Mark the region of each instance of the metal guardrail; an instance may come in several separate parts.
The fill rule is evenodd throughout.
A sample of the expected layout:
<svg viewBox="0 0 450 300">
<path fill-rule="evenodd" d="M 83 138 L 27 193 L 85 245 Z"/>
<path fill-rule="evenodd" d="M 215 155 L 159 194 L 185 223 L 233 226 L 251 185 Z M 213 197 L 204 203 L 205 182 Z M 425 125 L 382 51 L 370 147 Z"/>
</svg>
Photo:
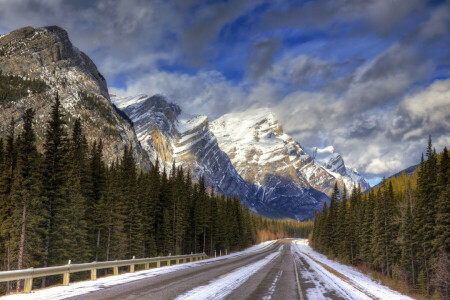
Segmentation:
<svg viewBox="0 0 450 300">
<path fill-rule="evenodd" d="M 183 255 L 146 258 L 126 260 L 121 260 L 75 264 L 69 264 L 60 266 L 41 268 L 32 268 L 20 270 L 6 271 L 0 272 L 0 282 L 3 282 L 19 280 L 25 280 L 24 289 L 24 293 L 30 293 L 32 289 L 32 282 L 33 278 L 45 277 L 55 275 L 63 275 L 63 285 L 68 285 L 70 281 L 70 274 L 73 273 L 87 271 L 91 271 L 91 280 L 97 280 L 97 269 L 104 269 L 113 268 L 114 276 L 119 274 L 118 267 L 129 266 L 130 268 L 130 272 L 135 272 L 135 265 L 144 265 L 144 269 L 150 269 L 150 263 L 156 263 L 156 267 L 161 267 L 161 262 L 167 262 L 166 266 L 170 266 L 172 261 L 175 261 L 175 264 L 184 263 L 189 259 L 189 262 L 200 260 L 207 258 L 206 253 L 199 253 L 197 254 Z"/>
</svg>

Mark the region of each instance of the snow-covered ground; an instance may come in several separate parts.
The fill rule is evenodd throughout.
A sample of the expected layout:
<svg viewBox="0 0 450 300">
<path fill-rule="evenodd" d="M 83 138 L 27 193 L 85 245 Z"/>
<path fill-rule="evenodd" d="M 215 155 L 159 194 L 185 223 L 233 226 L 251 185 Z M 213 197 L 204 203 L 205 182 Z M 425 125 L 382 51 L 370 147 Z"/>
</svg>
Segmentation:
<svg viewBox="0 0 450 300">
<path fill-rule="evenodd" d="M 232 253 L 226 256 L 217 257 L 195 262 L 169 266 L 147 270 L 138 271 L 133 273 L 126 273 L 115 276 L 103 277 L 93 281 L 86 281 L 71 283 L 67 286 L 63 286 L 51 287 L 46 289 L 33 291 L 28 294 L 18 294 L 6 296 L 1 299 L 10 300 L 51 300 L 62 299 L 84 294 L 117 285 L 138 280 L 152 277 L 180 270 L 194 267 L 203 264 L 208 264 L 215 261 L 241 256 L 260 251 L 262 249 L 274 243 L 276 241 L 268 241 L 249 248 L 243 251 Z"/>
<path fill-rule="evenodd" d="M 305 289 L 307 299 L 329 299 L 327 296 L 335 294 L 346 299 L 378 299 L 401 300 L 412 299 L 376 282 L 370 277 L 349 266 L 338 263 L 315 251 L 309 246 L 307 240 L 303 239 L 294 241 L 293 251 L 297 253 L 306 264 L 300 261 L 303 266 L 299 268 L 302 279 L 311 284 L 307 284 L 308 288 Z"/>
<path fill-rule="evenodd" d="M 246 281 L 253 275 L 281 253 L 284 245 L 279 248 L 277 252 L 269 254 L 264 258 L 256 262 L 237 269 L 229 273 L 212 280 L 208 284 L 197 287 L 176 298 L 178 300 L 195 300 L 222 299 Z"/>
</svg>

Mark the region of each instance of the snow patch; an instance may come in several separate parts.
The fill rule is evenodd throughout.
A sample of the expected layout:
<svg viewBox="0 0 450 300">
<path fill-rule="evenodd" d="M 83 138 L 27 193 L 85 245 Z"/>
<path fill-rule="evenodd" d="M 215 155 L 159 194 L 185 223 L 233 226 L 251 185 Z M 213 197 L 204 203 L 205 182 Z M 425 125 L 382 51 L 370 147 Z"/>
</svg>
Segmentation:
<svg viewBox="0 0 450 300">
<path fill-rule="evenodd" d="M 211 281 L 206 285 L 195 288 L 183 295 L 176 298 L 178 300 L 222 299 L 224 298 L 234 290 L 240 286 L 259 270 L 278 256 L 279 256 L 284 246 L 284 245 L 279 248 L 277 252 L 270 254 L 263 259 L 249 265 L 242 267 Z"/>
<path fill-rule="evenodd" d="M 370 277 L 349 266 L 344 265 L 329 259 L 325 256 L 313 250 L 309 245 L 307 239 L 303 239 L 294 241 L 294 250 L 301 258 L 305 260 L 313 272 L 308 271 L 306 268 L 301 269 L 301 276 L 306 279 L 310 280 L 314 283 L 314 287 L 306 289 L 307 299 L 328 299 L 323 295 L 329 292 L 335 292 L 347 299 L 371 299 L 410 300 L 413 298 L 401 294 L 386 287 L 375 281 Z M 331 272 L 326 268 L 323 265 L 335 270 L 343 276 L 339 276 Z"/>
</svg>

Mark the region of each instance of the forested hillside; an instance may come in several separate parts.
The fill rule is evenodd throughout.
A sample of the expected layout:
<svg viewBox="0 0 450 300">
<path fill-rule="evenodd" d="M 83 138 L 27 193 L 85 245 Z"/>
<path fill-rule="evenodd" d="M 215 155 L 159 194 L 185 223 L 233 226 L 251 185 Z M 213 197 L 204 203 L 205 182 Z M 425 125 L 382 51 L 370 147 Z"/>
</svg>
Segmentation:
<svg viewBox="0 0 450 300">
<path fill-rule="evenodd" d="M 404 283 L 404 288 L 409 292 L 416 292 L 426 297 L 431 296 L 442 299 L 449 299 L 450 265 L 450 166 L 447 147 L 438 155 L 432 145 L 430 137 L 426 153 L 427 161 L 422 157 L 421 164 L 411 177 L 404 175 L 383 181 L 380 188 L 373 189 L 366 195 L 355 189 L 349 196 L 342 194 L 335 188 L 329 207 L 325 204 L 322 212 L 316 212 L 312 240 L 312 245 L 316 250 L 350 264 L 368 267 L 386 277 Z"/>
<path fill-rule="evenodd" d="M 14 120 L 9 124 L 6 138 L 0 140 L 0 239 L 1 271 L 66 264 L 69 259 L 74 263 L 145 257 L 196 252 L 213 254 L 214 250 L 231 251 L 241 249 L 262 241 L 279 237 L 306 237 L 312 229 L 312 222 L 301 223 L 293 220 L 270 220 L 254 214 L 237 199 L 217 194 L 206 186 L 202 177 L 198 183 L 191 180 L 189 170 L 173 167 L 170 175 L 156 165 L 149 171 L 140 170 L 133 158 L 132 149 L 126 148 L 122 158 L 109 165 L 104 162 L 102 155 L 102 140 L 89 145 L 83 131 L 83 125 L 78 119 L 72 131 L 68 132 L 58 97 L 52 108 L 46 131 L 43 154 L 38 152 L 33 128 L 34 112 L 29 108 L 23 115 L 21 132 L 14 132 Z M 3 291 L 20 290 L 11 283 L 0 287 Z M 46 285 L 45 281 L 38 284 Z"/>
</svg>

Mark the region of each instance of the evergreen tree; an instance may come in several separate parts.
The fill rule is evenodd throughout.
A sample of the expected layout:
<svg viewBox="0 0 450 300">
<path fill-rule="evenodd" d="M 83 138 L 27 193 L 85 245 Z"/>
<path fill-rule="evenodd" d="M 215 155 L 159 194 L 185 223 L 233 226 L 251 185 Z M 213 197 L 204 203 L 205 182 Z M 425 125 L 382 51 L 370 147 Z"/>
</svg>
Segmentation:
<svg viewBox="0 0 450 300">
<path fill-rule="evenodd" d="M 35 134 L 33 128 L 34 111 L 28 108 L 23 116 L 23 131 L 19 136 L 17 142 L 17 164 L 15 170 L 15 178 L 11 193 L 12 211 L 11 217 L 13 226 L 11 235 L 15 245 L 14 249 L 18 252 L 17 259 L 17 270 L 35 264 L 35 259 L 40 259 L 39 246 L 41 243 L 39 231 L 42 220 L 41 216 L 42 212 L 41 200 L 39 196 L 40 192 L 40 182 L 38 170 L 40 158 L 37 151 L 35 143 Z M 20 291 L 21 286 L 18 280 L 16 288 Z"/>
</svg>

